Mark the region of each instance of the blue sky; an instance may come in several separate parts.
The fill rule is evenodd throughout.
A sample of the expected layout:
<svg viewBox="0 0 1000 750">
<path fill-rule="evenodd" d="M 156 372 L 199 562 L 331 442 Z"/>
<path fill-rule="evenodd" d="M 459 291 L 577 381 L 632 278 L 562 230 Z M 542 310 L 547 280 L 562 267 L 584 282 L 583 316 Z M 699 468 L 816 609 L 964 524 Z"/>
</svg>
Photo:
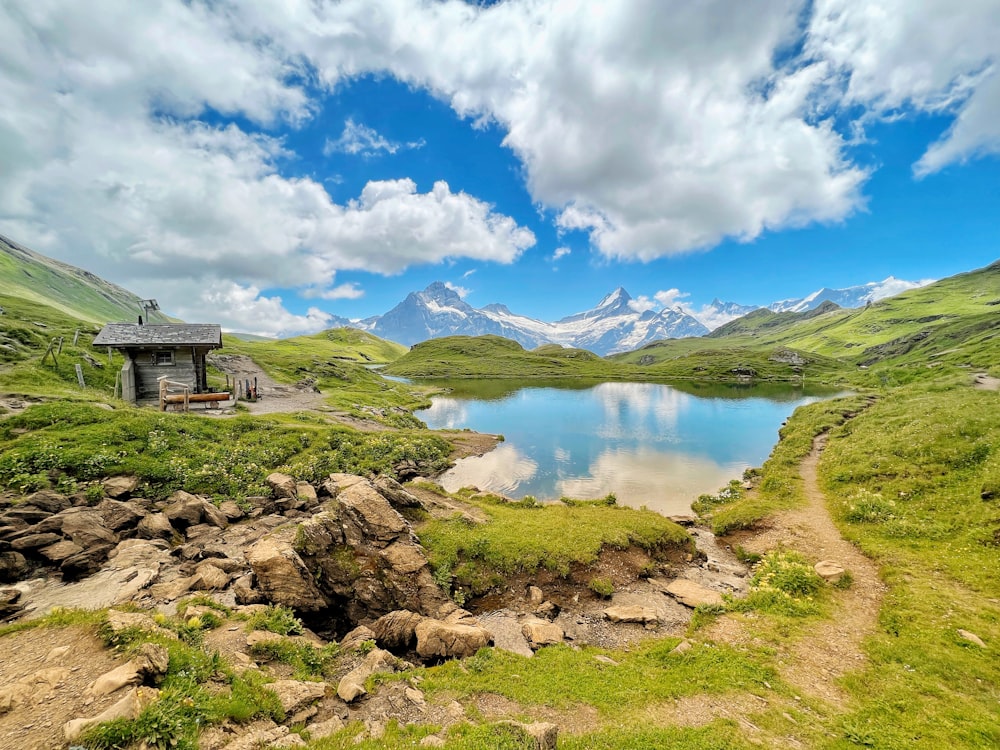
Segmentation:
<svg viewBox="0 0 1000 750">
<path fill-rule="evenodd" d="M 438 280 L 451 284 L 475 307 L 503 301 L 515 312 L 550 321 L 592 306 L 618 285 L 649 306 L 681 304 L 694 311 L 714 298 L 754 305 L 888 277 L 922 281 L 984 266 L 1000 256 L 1000 0 L 879 0 L 642 1 L 514 0 L 484 5 L 406 0 L 157 2 L 40 0 L 0 6 L 0 234 L 122 284 L 188 321 L 221 321 L 226 328 L 279 336 L 321 330 L 334 316 L 360 318 L 385 312 L 408 294 Z"/>
</svg>

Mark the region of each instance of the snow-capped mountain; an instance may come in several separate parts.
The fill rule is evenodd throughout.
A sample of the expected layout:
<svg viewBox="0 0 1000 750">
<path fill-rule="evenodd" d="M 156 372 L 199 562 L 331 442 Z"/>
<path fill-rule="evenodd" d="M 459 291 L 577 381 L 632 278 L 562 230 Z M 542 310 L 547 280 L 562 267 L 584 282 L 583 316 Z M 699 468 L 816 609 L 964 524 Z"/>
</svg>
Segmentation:
<svg viewBox="0 0 1000 750">
<path fill-rule="evenodd" d="M 825 301 L 831 301 L 844 308 L 852 308 L 861 307 L 870 302 L 874 302 L 931 283 L 932 279 L 916 282 L 897 279 L 891 276 L 880 282 L 870 282 L 865 284 L 839 289 L 823 288 L 803 298 L 783 300 L 772 303 L 767 307 L 774 312 L 801 312 L 815 308 Z"/>
<path fill-rule="evenodd" d="M 569 346 L 584 348 L 602 355 L 632 350 L 657 339 L 704 335 L 710 330 L 687 313 L 669 308 L 656 312 L 652 310 L 637 310 L 631 297 L 624 288 L 620 287 L 600 301 L 595 308 L 566 317 L 553 324 L 556 331 L 553 341 Z"/>
<path fill-rule="evenodd" d="M 443 283 L 435 282 L 422 291 L 411 293 L 388 313 L 351 324 L 387 339 L 410 345 L 429 339 L 453 335 L 499 335 L 514 340 L 529 349 L 548 343 L 587 349 L 601 355 L 633 350 L 655 340 L 703 335 L 759 307 L 715 299 L 698 310 L 686 305 L 654 311 L 639 305 L 621 286 L 605 297 L 594 307 L 551 323 L 516 314 L 503 304 L 495 303 L 477 309 L 465 302 L 458 293 Z M 841 289 L 824 288 L 803 298 L 778 301 L 766 307 L 775 312 L 802 312 L 816 308 L 826 300 L 843 307 L 858 307 L 931 282 L 910 282 L 890 277 L 884 280 Z"/>
<path fill-rule="evenodd" d="M 410 293 L 404 300 L 384 315 L 366 319 L 355 325 L 380 337 L 406 345 L 411 345 L 428 339 L 456 335 L 476 335 L 495 334 L 514 340 L 527 348 L 533 348 L 551 341 L 549 337 L 538 332 L 544 330 L 546 323 L 513 315 L 503 305 L 495 305 L 479 310 L 464 302 L 456 292 L 440 282 L 434 282 L 422 291 Z"/>
<path fill-rule="evenodd" d="M 366 319 L 354 325 L 381 337 L 409 345 L 428 339 L 454 335 L 476 335 L 493 334 L 512 339 L 529 349 L 547 343 L 584 348 L 601 355 L 631 350 L 657 339 L 704 335 L 709 330 L 692 317 L 678 310 L 666 309 L 658 312 L 634 309 L 633 300 L 623 288 L 617 289 L 602 300 L 595 308 L 549 323 L 513 313 L 505 305 L 496 303 L 477 309 L 467 303 L 454 291 L 442 283 L 435 282 L 422 291 L 409 294 L 405 300 L 384 315 Z"/>
</svg>

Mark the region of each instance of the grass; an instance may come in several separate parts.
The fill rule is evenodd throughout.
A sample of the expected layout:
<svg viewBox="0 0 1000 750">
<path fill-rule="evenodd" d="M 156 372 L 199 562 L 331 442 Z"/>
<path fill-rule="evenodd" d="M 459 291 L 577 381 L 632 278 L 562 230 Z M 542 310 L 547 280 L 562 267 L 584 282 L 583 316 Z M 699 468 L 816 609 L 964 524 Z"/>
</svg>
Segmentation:
<svg viewBox="0 0 1000 750">
<path fill-rule="evenodd" d="M 67 402 L 40 403 L 0 422 L 0 485 L 25 493 L 61 483 L 63 487 L 81 486 L 115 474 L 134 474 L 141 479 L 141 492 L 153 499 L 165 497 L 177 489 L 224 498 L 237 499 L 270 493 L 264 477 L 278 469 L 305 481 L 318 482 L 333 472 L 348 471 L 363 474 L 395 474 L 395 467 L 405 460 L 412 460 L 429 472 L 447 467 L 450 445 L 443 439 L 422 431 L 363 432 L 288 418 L 236 417 L 225 420 L 131 408 L 109 411 L 91 405 Z"/>
<path fill-rule="evenodd" d="M 466 497 L 467 502 L 481 509 L 489 519 L 485 523 L 471 524 L 459 519 L 429 521 L 418 529 L 439 583 L 446 584 L 454 577 L 456 586 L 478 595 L 502 583 L 507 576 L 545 569 L 565 578 L 574 568 L 593 565 L 604 548 L 624 549 L 634 545 L 654 553 L 670 549 L 689 550 L 692 543 L 689 534 L 682 528 L 655 512 L 608 505 L 605 501 L 559 503 L 544 505 L 523 501 L 512 503 L 496 498 L 481 499 Z"/>
</svg>

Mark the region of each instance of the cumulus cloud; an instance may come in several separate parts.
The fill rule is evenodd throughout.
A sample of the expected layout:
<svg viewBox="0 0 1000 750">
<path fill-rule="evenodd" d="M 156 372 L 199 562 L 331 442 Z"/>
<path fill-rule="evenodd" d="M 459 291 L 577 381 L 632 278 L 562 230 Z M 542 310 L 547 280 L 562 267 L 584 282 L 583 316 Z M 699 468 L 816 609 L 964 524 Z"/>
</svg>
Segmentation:
<svg viewBox="0 0 1000 750">
<path fill-rule="evenodd" d="M 896 117 L 910 110 L 955 114 L 955 121 L 939 141 L 930 146 L 913 168 L 916 176 L 925 176 L 949 164 L 1000 150 L 1000 6 L 993 0 L 964 0 L 959 5 L 949 0 L 884 0 L 876 4 L 852 0 L 816 0 L 807 36 L 807 53 L 830 62 L 841 81 L 832 92 L 846 104 L 863 106 L 870 116 Z"/>
<path fill-rule="evenodd" d="M 201 292 L 197 299 L 185 301 L 176 311 L 184 320 L 209 320 L 220 322 L 226 330 L 236 330 L 265 336 L 282 337 L 316 332 L 328 328 L 334 316 L 314 307 L 310 307 L 305 315 L 296 315 L 286 310 L 280 296 L 263 296 L 259 288 L 252 286 L 242 286 L 233 282 L 215 282 Z"/>
<path fill-rule="evenodd" d="M 445 282 L 444 286 L 456 293 L 459 297 L 463 299 L 467 297 L 471 291 L 470 289 L 457 285 L 451 282 Z"/>
<path fill-rule="evenodd" d="M 661 290 L 655 293 L 654 298 L 662 307 L 668 307 L 672 308 L 678 306 L 683 299 L 691 295 L 686 292 L 682 292 L 676 288 L 672 288 L 667 290 Z"/>
<path fill-rule="evenodd" d="M 571 249 L 564 246 L 559 246 L 553 253 L 550 260 L 553 262 L 556 262 L 562 258 L 567 256 L 571 254 Z"/>
<path fill-rule="evenodd" d="M 426 143 L 422 140 L 403 144 L 389 140 L 373 129 L 361 123 L 356 123 L 349 117 L 345 122 L 344 132 L 335 140 L 327 139 L 323 149 L 324 156 L 338 152 L 367 157 L 375 156 L 382 152 L 394 154 L 401 149 L 415 149 L 422 148 Z"/>
<path fill-rule="evenodd" d="M 895 278 L 891 276 L 884 280 L 873 284 L 868 296 L 872 302 L 897 295 L 909 290 L 925 286 L 934 282 L 936 279 L 924 279 L 917 281 L 909 281 Z"/>
<path fill-rule="evenodd" d="M 775 68 L 775 52 L 798 34 L 801 4 L 792 0 L 770 0 L 749 4 L 716 1 L 696 4 L 647 0 L 609 4 L 516 1 L 481 7 L 454 0 L 432 4 L 393 0 L 377 3 L 347 0 L 317 7 L 309 31 L 285 27 L 284 44 L 302 51 L 329 85 L 372 71 L 388 71 L 407 83 L 428 88 L 474 122 L 497 121 L 507 132 L 504 142 L 523 162 L 529 190 L 537 201 L 556 210 L 560 228 L 588 231 L 593 244 L 608 257 L 648 260 L 666 254 L 707 247 L 728 236 L 749 240 L 766 230 L 841 219 L 861 205 L 860 188 L 867 174 L 845 160 L 843 140 L 829 121 L 816 117 L 809 98 L 827 68 L 819 63 L 788 70 Z M 274 11 L 257 7 L 250 15 L 262 29 L 274 26 Z"/>
<path fill-rule="evenodd" d="M 639 297 L 631 299 L 628 304 L 628 307 L 632 310 L 640 313 L 659 308 L 659 306 L 657 302 L 644 295 L 640 295 Z"/>
</svg>

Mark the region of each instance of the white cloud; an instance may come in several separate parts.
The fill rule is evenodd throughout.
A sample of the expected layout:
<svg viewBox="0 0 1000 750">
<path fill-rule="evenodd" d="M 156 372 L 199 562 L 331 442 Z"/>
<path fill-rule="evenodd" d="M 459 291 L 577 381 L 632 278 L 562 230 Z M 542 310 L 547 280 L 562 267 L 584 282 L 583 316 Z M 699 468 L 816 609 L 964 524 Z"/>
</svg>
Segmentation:
<svg viewBox="0 0 1000 750">
<path fill-rule="evenodd" d="M 644 295 L 640 295 L 640 296 L 629 301 L 628 306 L 631 310 L 640 313 L 656 309 L 660 306 L 657 302 Z"/>
<path fill-rule="evenodd" d="M 556 262 L 562 258 L 570 255 L 572 251 L 569 247 L 561 246 L 556 249 L 550 259 L 552 262 Z"/>
<path fill-rule="evenodd" d="M 471 291 L 470 289 L 457 285 L 451 282 L 445 282 L 444 286 L 456 293 L 462 299 L 466 298 Z"/>
<path fill-rule="evenodd" d="M 920 0 L 885 0 L 875 3 L 846 0 L 817 0 L 808 33 L 807 51 L 832 63 L 843 84 L 832 92 L 846 104 L 863 106 L 871 115 L 893 118 L 910 110 L 956 114 L 956 120 L 939 142 L 932 144 L 913 168 L 917 176 L 924 176 L 952 163 L 990 153 L 1000 153 L 1000 5 L 994 0 Z"/>
<path fill-rule="evenodd" d="M 361 123 L 356 123 L 349 117 L 345 122 L 344 132 L 335 140 L 327 139 L 324 145 L 323 152 L 326 156 L 337 152 L 368 157 L 376 156 L 381 152 L 394 154 L 401 149 L 415 149 L 422 148 L 425 144 L 423 139 L 403 144 L 389 140 L 373 129 Z"/>
<path fill-rule="evenodd" d="M 810 96 L 829 69 L 821 62 L 790 70 L 774 68 L 775 52 L 799 34 L 800 1 L 768 0 L 754 3 L 645 1 L 610 3 L 516 1 L 481 7 L 454 0 L 432 4 L 394 0 L 377 3 L 347 0 L 319 8 L 307 34 L 289 28 L 283 43 L 304 53 L 330 85 L 363 73 L 388 71 L 408 84 L 427 87 L 473 121 L 497 121 L 507 132 L 504 142 L 522 160 L 530 192 L 537 201 L 557 211 L 560 228 L 589 231 L 593 244 L 608 257 L 644 259 L 710 246 L 727 236 L 750 240 L 767 230 L 843 218 L 861 205 L 860 188 L 867 174 L 845 160 L 843 140 L 828 121 L 816 117 Z M 256 8 L 255 22 L 267 28 L 274 24 L 268 11 Z"/>
<path fill-rule="evenodd" d="M 897 295 L 909 290 L 925 286 L 934 282 L 936 279 L 923 279 L 915 282 L 898 279 L 891 276 L 880 282 L 875 283 L 868 295 L 872 302 Z"/>
<path fill-rule="evenodd" d="M 318 298 L 326 300 L 353 299 L 358 299 L 364 296 L 364 291 L 358 287 L 355 283 L 352 282 L 326 288 L 308 287 L 299 291 L 300 296 L 307 299 Z"/>
<path fill-rule="evenodd" d="M 667 290 L 661 290 L 655 293 L 654 298 L 663 308 L 672 308 L 679 305 L 681 300 L 690 296 L 688 292 L 682 292 L 676 288 L 672 288 Z"/>
<path fill-rule="evenodd" d="M 280 296 L 267 297 L 262 295 L 260 289 L 254 286 L 244 286 L 231 282 L 216 282 L 204 290 L 197 299 L 183 303 L 175 312 L 185 320 L 210 320 L 221 323 L 225 330 L 233 330 L 266 336 L 279 337 L 317 332 L 329 327 L 333 316 L 314 307 L 310 307 L 305 315 L 296 315 L 286 311 Z"/>
</svg>

